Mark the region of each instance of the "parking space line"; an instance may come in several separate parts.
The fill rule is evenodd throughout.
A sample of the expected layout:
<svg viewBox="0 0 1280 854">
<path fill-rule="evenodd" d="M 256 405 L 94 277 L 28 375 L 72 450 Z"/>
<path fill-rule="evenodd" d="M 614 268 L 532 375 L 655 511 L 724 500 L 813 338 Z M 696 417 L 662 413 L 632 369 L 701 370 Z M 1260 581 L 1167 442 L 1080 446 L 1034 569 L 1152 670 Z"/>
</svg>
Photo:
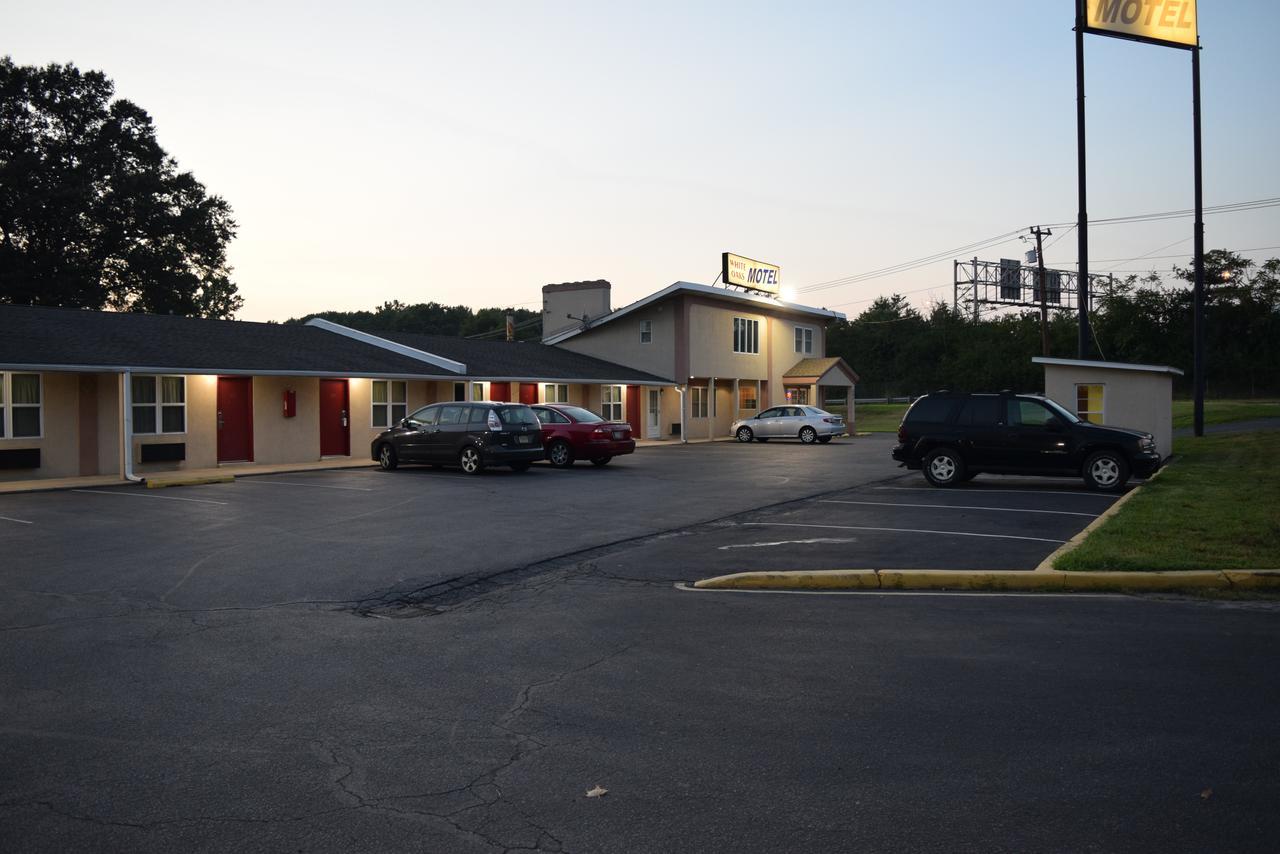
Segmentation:
<svg viewBox="0 0 1280 854">
<path fill-rule="evenodd" d="M 940 535 L 1005 539 L 1063 544 L 1066 540 L 1022 536 L 964 532 L 931 530 L 927 529 L 910 529 L 862 526 L 828 525 L 806 523 L 774 522 L 744 522 L 743 525 L 762 526 L 794 527 L 885 532 L 932 534 Z"/>
<path fill-rule="evenodd" d="M 1095 518 L 1100 514 L 1069 511 L 1062 511 L 1016 508 L 1004 508 L 960 505 L 918 504 L 908 504 L 893 502 L 879 502 L 824 499 L 818 503 L 896 507 L 967 510 L 976 510 L 1002 512 L 1081 516 L 1089 518 Z"/>
<path fill-rule="evenodd" d="M 117 490 L 104 490 L 74 489 L 70 492 L 89 494 L 130 497 L 135 497 L 151 499 L 213 504 L 218 505 L 227 505 L 229 502 L 206 499 L 189 498 L 155 495 Z"/>
<path fill-rule="evenodd" d="M 1070 495 L 1110 499 L 1118 498 L 1120 494 L 1110 493 L 1103 493 L 1074 490 L 1057 490 L 999 489 L 978 487 L 964 490 L 970 494 L 1000 493 L 1019 494 Z M 906 491 L 925 491 L 937 493 L 939 489 L 932 487 L 881 487 L 873 487 L 877 490 Z"/>
<path fill-rule="evenodd" d="M 363 491 L 368 492 L 375 491 L 371 488 L 306 483 L 290 481 L 270 480 L 266 480 L 254 478 L 243 478 L 238 481 L 242 483 L 296 486 L 353 491 Z"/>
<path fill-rule="evenodd" d="M 0 516 L 0 520 L 12 522 L 22 524 L 34 524 L 33 522 L 5 516 Z"/>
<path fill-rule="evenodd" d="M 1130 601 L 1152 601 L 1141 597 L 1116 593 L 1090 593 L 1004 591 L 998 592 L 959 590 L 918 591 L 914 590 L 803 590 L 735 588 L 699 588 L 688 582 L 673 583 L 675 589 L 685 592 L 699 593 L 796 595 L 805 596 L 874 596 L 899 597 L 1015 598 L 1036 598 L 1057 600 L 1067 598 L 1110 599 L 1122 599 Z"/>
</svg>

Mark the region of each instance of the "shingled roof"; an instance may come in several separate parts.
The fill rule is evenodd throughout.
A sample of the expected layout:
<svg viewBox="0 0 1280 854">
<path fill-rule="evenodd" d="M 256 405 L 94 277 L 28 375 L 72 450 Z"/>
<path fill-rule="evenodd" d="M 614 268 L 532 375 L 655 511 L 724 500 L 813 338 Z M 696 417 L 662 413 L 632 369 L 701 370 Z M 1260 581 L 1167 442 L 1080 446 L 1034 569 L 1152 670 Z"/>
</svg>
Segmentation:
<svg viewBox="0 0 1280 854">
<path fill-rule="evenodd" d="M 10 305 L 0 305 L 0 368 L 60 370 L 132 370 L 158 372 L 416 377 L 450 375 L 449 371 L 425 361 L 308 326 L 203 319 L 150 314 Z"/>
</svg>

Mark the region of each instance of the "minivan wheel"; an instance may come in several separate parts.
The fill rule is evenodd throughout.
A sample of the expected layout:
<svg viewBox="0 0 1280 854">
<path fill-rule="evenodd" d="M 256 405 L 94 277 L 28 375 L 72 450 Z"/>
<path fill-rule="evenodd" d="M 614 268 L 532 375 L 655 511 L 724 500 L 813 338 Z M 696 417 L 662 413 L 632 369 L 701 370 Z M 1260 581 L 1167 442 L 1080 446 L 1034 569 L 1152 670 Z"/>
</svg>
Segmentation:
<svg viewBox="0 0 1280 854">
<path fill-rule="evenodd" d="M 548 459 L 555 467 L 568 467 L 573 465 L 574 459 L 572 451 L 567 442 L 559 440 L 552 444 L 548 452 Z"/>
<path fill-rule="evenodd" d="M 753 438 L 753 432 L 749 427 L 743 426 L 738 429 L 735 435 L 737 440 L 742 443 L 750 443 Z"/>
<path fill-rule="evenodd" d="M 805 426 L 799 432 L 799 439 L 806 444 L 813 444 L 817 438 L 817 434 L 813 427 Z"/>
<path fill-rule="evenodd" d="M 1116 491 L 1123 487 L 1129 477 L 1129 468 L 1126 460 L 1118 453 L 1111 451 L 1101 451 L 1092 455 L 1086 460 L 1083 473 L 1085 482 L 1089 488 L 1100 491 Z"/>
<path fill-rule="evenodd" d="M 379 467 L 385 471 L 390 471 L 396 469 L 398 465 L 398 459 L 394 449 L 389 443 L 385 443 L 380 446 L 378 458 Z"/>
<path fill-rule="evenodd" d="M 483 461 L 479 451 L 473 447 L 466 447 L 460 453 L 459 458 L 459 462 L 463 472 L 469 475 L 479 474 L 483 469 Z"/>
<path fill-rule="evenodd" d="M 923 461 L 922 471 L 926 479 L 933 485 L 939 487 L 950 487 L 964 480 L 965 470 L 963 460 L 957 452 L 950 448 L 937 448 L 927 454 Z"/>
</svg>

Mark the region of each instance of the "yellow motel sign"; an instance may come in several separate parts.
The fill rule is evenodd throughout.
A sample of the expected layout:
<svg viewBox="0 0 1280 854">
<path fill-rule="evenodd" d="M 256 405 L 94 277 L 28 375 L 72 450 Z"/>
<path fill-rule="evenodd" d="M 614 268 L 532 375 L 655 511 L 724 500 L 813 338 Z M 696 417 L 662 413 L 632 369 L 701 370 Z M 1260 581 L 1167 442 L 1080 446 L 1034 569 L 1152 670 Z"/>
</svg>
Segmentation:
<svg viewBox="0 0 1280 854">
<path fill-rule="evenodd" d="M 1086 30 L 1094 33 L 1173 46 L 1194 48 L 1199 43 L 1195 0 L 1086 0 Z"/>
</svg>

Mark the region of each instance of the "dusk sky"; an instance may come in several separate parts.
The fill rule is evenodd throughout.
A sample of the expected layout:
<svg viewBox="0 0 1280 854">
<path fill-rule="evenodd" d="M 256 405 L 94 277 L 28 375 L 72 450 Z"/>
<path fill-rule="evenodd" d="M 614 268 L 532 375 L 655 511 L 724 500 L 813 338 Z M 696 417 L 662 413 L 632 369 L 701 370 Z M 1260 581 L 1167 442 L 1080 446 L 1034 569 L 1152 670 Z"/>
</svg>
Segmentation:
<svg viewBox="0 0 1280 854">
<path fill-rule="evenodd" d="M 122 96 L 150 111 L 165 149 L 233 207 L 240 230 L 229 252 L 247 320 L 281 320 L 313 311 L 370 309 L 387 300 L 537 308 L 544 283 L 606 278 L 617 307 L 680 279 L 710 283 L 726 250 L 781 265 L 784 285 L 798 288 L 903 262 L 1039 223 L 1076 219 L 1073 3 L 1068 0 L 948 2 L 734 3 L 103 3 L 6 0 L 4 50 L 21 64 L 68 62 L 107 73 Z M 1086 40 L 1091 218 L 1192 207 L 1190 53 L 1089 35 Z M 1280 4 L 1263 0 L 1201 0 L 1206 206 L 1280 196 Z M 1094 271 L 1160 269 L 1190 261 L 1190 218 L 1091 229 Z M 880 294 L 904 292 L 920 307 L 952 297 L 950 258 L 932 266 L 798 296 L 854 316 Z M 1280 208 L 1207 217 L 1207 247 L 1246 249 L 1255 260 L 1280 255 Z M 1055 226 L 1047 263 L 1068 268 L 1075 257 L 1076 235 Z M 983 258 L 1019 257 L 1027 248 L 1016 241 L 981 251 Z"/>
</svg>

